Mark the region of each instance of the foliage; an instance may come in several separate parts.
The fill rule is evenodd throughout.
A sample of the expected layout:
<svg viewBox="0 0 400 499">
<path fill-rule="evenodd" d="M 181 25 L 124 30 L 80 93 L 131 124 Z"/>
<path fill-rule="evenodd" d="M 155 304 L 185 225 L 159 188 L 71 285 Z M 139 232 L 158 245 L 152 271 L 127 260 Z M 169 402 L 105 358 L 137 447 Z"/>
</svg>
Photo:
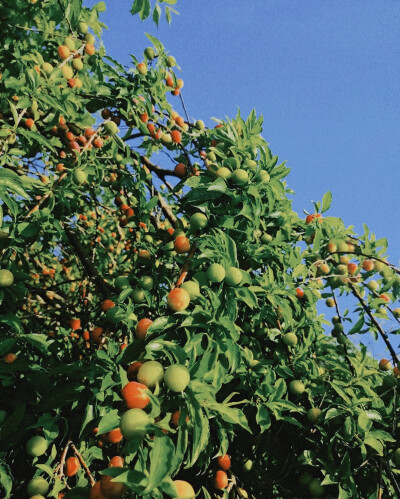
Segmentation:
<svg viewBox="0 0 400 499">
<path fill-rule="evenodd" d="M 77 0 L 49 1 L 6 0 L 1 16 L 3 41 L 0 51 L 0 223 L 0 399 L 0 481 L 5 497 L 26 497 L 28 481 L 42 476 L 50 486 L 47 497 L 88 497 L 95 480 L 102 491 L 96 497 L 106 497 L 106 487 L 120 487 L 113 497 L 176 497 L 187 480 L 200 497 L 302 497 L 377 498 L 381 488 L 388 498 L 399 494 L 399 362 L 389 338 L 399 333 L 399 270 L 386 260 L 386 240 L 377 240 L 367 227 L 360 237 L 337 217 L 321 215 L 329 209 L 332 196 L 328 192 L 304 221 L 293 211 L 285 178 L 290 170 L 274 156 L 261 135 L 263 120 L 252 111 L 250 117 L 221 121 L 212 129 L 177 114 L 183 83 L 175 72 L 176 62 L 155 37 L 147 35 L 152 45 L 143 56 L 133 55 L 129 70 L 108 56 L 100 41 L 103 23 L 99 20 L 105 1 L 88 10 Z M 354 333 L 380 335 L 388 346 L 390 361 L 372 359 L 364 346 L 356 348 L 349 337 Z M 332 335 L 325 332 L 329 323 L 316 307 L 324 301 L 335 308 Z M 143 19 L 150 15 L 150 1 L 135 1 L 131 10 Z M 170 168 L 157 166 L 153 160 L 166 152 Z M 352 295 L 356 303 L 354 311 L 338 309 Z M 155 361 L 141 371 L 144 361 Z"/>
</svg>

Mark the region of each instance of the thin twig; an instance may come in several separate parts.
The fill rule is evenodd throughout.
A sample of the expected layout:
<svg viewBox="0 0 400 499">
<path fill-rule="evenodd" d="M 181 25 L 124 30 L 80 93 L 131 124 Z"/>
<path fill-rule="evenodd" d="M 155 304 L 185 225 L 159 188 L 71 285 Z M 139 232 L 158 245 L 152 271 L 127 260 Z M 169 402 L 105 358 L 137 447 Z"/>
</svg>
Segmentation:
<svg viewBox="0 0 400 499">
<path fill-rule="evenodd" d="M 88 476 L 92 487 L 95 485 L 95 481 L 87 465 L 82 456 L 73 443 L 72 444 L 72 441 L 70 445 L 73 450 L 75 454 L 78 458 L 82 466 L 86 472 Z"/>
<path fill-rule="evenodd" d="M 196 244 L 194 243 L 193 243 L 187 256 L 187 258 L 182 268 L 181 273 L 174 287 L 178 287 L 181 286 L 186 278 L 187 274 L 188 274 L 190 261 L 194 254 L 197 248 Z"/>
</svg>

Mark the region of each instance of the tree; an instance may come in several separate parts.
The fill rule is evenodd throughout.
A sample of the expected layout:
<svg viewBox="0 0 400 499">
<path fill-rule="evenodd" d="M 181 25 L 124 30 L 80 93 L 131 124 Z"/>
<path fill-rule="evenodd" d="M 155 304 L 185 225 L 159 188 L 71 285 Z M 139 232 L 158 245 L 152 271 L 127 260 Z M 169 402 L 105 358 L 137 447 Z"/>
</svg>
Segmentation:
<svg viewBox="0 0 400 499">
<path fill-rule="evenodd" d="M 126 69 L 98 48 L 103 25 L 98 18 L 105 2 L 88 10 L 77 0 L 42 1 L 6 0 L 1 19 L 4 42 L 0 51 L 1 228 L 0 295 L 1 413 L 0 482 L 6 497 L 130 497 L 299 497 L 373 498 L 399 495 L 399 359 L 389 337 L 399 332 L 399 269 L 387 261 L 385 240 L 379 240 L 367 229 L 359 236 L 334 216 L 325 216 L 332 198 L 328 192 L 304 220 L 293 212 L 285 179 L 290 170 L 273 155 L 262 136 L 262 119 L 252 112 L 246 120 L 239 115 L 209 128 L 176 111 L 183 103 L 175 59 L 153 35 L 143 56 L 132 56 L 133 68 Z M 374 360 L 363 346 L 356 348 L 350 340 L 353 333 L 370 333 L 386 342 L 389 359 Z M 321 300 L 336 310 L 331 334 L 325 333 L 326 319 L 316 311 Z M 150 12 L 150 1 L 135 1 L 131 11 L 146 19 Z M 170 158 L 170 168 L 158 166 L 153 159 L 160 150 Z M 356 303 L 353 313 L 341 312 L 351 294 Z M 159 22 L 161 6 L 152 5 L 154 21 Z"/>
</svg>

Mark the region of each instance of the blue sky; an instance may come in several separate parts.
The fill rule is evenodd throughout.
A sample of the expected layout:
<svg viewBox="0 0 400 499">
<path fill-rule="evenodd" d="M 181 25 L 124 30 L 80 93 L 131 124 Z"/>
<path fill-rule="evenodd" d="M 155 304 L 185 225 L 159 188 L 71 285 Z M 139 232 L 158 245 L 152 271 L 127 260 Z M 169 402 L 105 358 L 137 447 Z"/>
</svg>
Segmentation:
<svg viewBox="0 0 400 499">
<path fill-rule="evenodd" d="M 341 217 L 347 225 L 353 225 L 361 233 L 363 222 L 379 237 L 388 238 L 390 261 L 398 265 L 400 258 L 400 65 L 400 5 L 397 0 L 330 1 L 304 0 L 212 0 L 178 0 L 177 9 L 181 15 L 173 17 L 171 27 L 163 20 L 158 28 L 149 20 L 143 23 L 128 14 L 132 0 L 109 0 L 101 18 L 109 27 L 103 38 L 108 53 L 126 65 L 130 64 L 129 54 L 140 55 L 149 43 L 144 33 L 148 32 L 160 39 L 182 68 L 181 76 L 185 82 L 183 94 L 190 116 L 212 125 L 211 117 L 234 117 L 239 106 L 244 117 L 253 109 L 264 116 L 264 136 L 274 153 L 292 169 L 287 181 L 296 193 L 293 205 L 296 212 L 312 211 L 311 200 L 319 201 L 328 189 L 334 196 L 330 215 Z M 85 0 L 84 4 L 90 6 L 97 2 Z"/>
</svg>

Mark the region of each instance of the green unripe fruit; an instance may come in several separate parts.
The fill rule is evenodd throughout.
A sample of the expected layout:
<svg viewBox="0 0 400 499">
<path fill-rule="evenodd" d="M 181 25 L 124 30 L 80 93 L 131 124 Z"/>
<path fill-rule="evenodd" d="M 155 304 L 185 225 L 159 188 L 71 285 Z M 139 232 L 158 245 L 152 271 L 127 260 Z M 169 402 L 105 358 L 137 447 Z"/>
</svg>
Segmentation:
<svg viewBox="0 0 400 499">
<path fill-rule="evenodd" d="M 29 109 L 32 114 L 36 112 L 37 112 L 38 108 L 38 102 L 35 100 L 34 100 L 31 105 Z M 8 141 L 9 143 L 11 142 L 9 141 Z"/>
<path fill-rule="evenodd" d="M 340 323 L 340 318 L 339 316 L 335 316 L 332 318 L 332 322 L 334 325 Z"/>
<path fill-rule="evenodd" d="M 220 167 L 215 173 L 215 175 L 221 178 L 226 179 L 230 177 L 231 177 L 232 172 L 227 168 L 225 167 Z"/>
<path fill-rule="evenodd" d="M 208 220 L 206 216 L 202 213 L 196 213 L 190 217 L 190 225 L 193 229 L 194 230 L 199 230 L 205 228 L 208 224 Z"/>
<path fill-rule="evenodd" d="M 267 244 L 271 242 L 273 240 L 272 236 L 266 233 L 263 233 L 261 236 L 260 240 L 263 244 Z"/>
<path fill-rule="evenodd" d="M 31 479 L 28 483 L 27 487 L 27 491 L 29 496 L 33 496 L 37 494 L 45 495 L 47 494 L 49 489 L 49 485 L 47 481 L 42 477 L 36 477 Z"/>
<path fill-rule="evenodd" d="M 254 172 L 256 171 L 257 167 L 257 162 L 251 159 L 246 159 L 244 163 L 244 167 L 245 166 L 250 170 Z"/>
<path fill-rule="evenodd" d="M 378 260 L 374 260 L 374 270 L 375 268 L 376 272 L 380 272 L 384 270 L 386 267 L 386 265 L 382 262 Z"/>
<path fill-rule="evenodd" d="M 246 185 L 249 181 L 249 176 L 246 170 L 242 169 L 238 169 L 233 172 L 231 176 L 232 182 L 236 185 L 242 186 Z"/>
<path fill-rule="evenodd" d="M 304 393 L 305 389 L 305 387 L 302 381 L 298 380 L 292 380 L 289 385 L 289 390 L 292 394 L 296 395 L 300 395 Z"/>
<path fill-rule="evenodd" d="M 253 462 L 250 458 L 243 463 L 242 468 L 244 472 L 250 472 L 253 466 Z"/>
<path fill-rule="evenodd" d="M 113 121 L 109 121 L 104 124 L 104 129 L 106 133 L 112 134 L 112 135 L 117 133 L 118 132 L 118 128 L 117 124 Z"/>
<path fill-rule="evenodd" d="M 142 303 L 144 302 L 145 298 L 145 294 L 143 290 L 142 289 L 134 288 L 131 297 L 132 297 L 132 301 L 137 304 Z"/>
<path fill-rule="evenodd" d="M 318 408 L 312 408 L 308 410 L 307 414 L 307 418 L 309 422 L 314 424 L 318 422 L 320 420 L 321 416 L 321 410 Z"/>
<path fill-rule="evenodd" d="M 114 283 L 115 287 L 120 291 L 121 291 L 125 288 L 129 287 L 130 286 L 130 282 L 128 277 L 126 276 L 119 276 L 115 279 Z"/>
<path fill-rule="evenodd" d="M 332 298 L 327 298 L 325 304 L 326 302 L 326 306 L 330 308 L 335 307 L 335 300 Z"/>
<path fill-rule="evenodd" d="M 346 336 L 343 334 L 339 333 L 339 335 L 337 337 L 337 341 L 339 344 L 344 345 L 346 342 Z"/>
<path fill-rule="evenodd" d="M 228 158 L 223 161 L 223 166 L 225 166 L 232 170 L 233 169 L 237 169 L 239 165 L 237 159 L 233 157 L 229 158 Z"/>
<path fill-rule="evenodd" d="M 176 392 L 181 392 L 186 388 L 190 381 L 190 374 L 188 369 L 182 365 L 177 364 L 169 366 L 165 371 L 164 380 L 166 385 L 171 391 Z"/>
<path fill-rule="evenodd" d="M 265 183 L 269 182 L 270 178 L 270 176 L 268 172 L 264 170 L 261 170 L 257 175 L 256 180 L 259 182 Z"/>
<path fill-rule="evenodd" d="M 4 287 L 8 287 L 12 285 L 14 282 L 14 276 L 12 272 L 7 269 L 1 269 L 0 272 L 0 288 Z"/>
<path fill-rule="evenodd" d="M 87 181 L 87 175 L 85 171 L 79 169 L 75 169 L 77 170 L 74 170 L 72 175 L 72 179 L 75 185 L 82 185 L 86 183 Z"/>
<path fill-rule="evenodd" d="M 147 47 L 144 51 L 144 53 L 145 57 L 149 60 L 153 60 L 155 56 L 155 50 L 151 47 Z"/>
<path fill-rule="evenodd" d="M 347 243 L 342 241 L 343 242 L 340 242 L 337 246 L 337 250 L 340 252 L 346 252 L 348 251 L 348 247 Z"/>
<path fill-rule="evenodd" d="M 224 280 L 227 285 L 232 286 L 237 286 L 242 281 L 243 277 L 241 270 L 235 267 L 229 267 L 226 272 L 226 274 Z"/>
<path fill-rule="evenodd" d="M 337 265 L 335 269 L 335 273 L 342 275 L 347 275 L 348 273 L 348 269 L 346 265 L 340 264 L 341 265 Z"/>
<path fill-rule="evenodd" d="M 45 497 L 43 495 L 39 494 L 35 494 L 35 495 L 30 497 L 29 499 L 45 499 Z"/>
<path fill-rule="evenodd" d="M 139 281 L 139 285 L 142 289 L 146 290 L 150 290 L 152 289 L 154 285 L 154 281 L 152 277 L 148 276 L 143 276 Z"/>
<path fill-rule="evenodd" d="M 290 332 L 283 334 L 282 339 L 283 343 L 288 346 L 294 346 L 298 343 L 298 339 L 295 333 Z"/>
<path fill-rule="evenodd" d="M 149 416 L 143 410 L 135 408 L 127 410 L 122 416 L 120 422 L 120 427 L 122 435 L 125 439 L 130 440 L 137 438 L 143 438 L 146 433 L 146 427 L 150 421 Z"/>
<path fill-rule="evenodd" d="M 207 159 L 210 161 L 215 162 L 217 159 L 216 155 L 213 151 L 209 151 L 207 154 Z"/>
<path fill-rule="evenodd" d="M 223 281 L 224 280 L 226 273 L 224 267 L 221 265 L 216 263 L 212 263 L 207 270 L 207 276 L 210 282 L 218 283 Z"/>
<path fill-rule="evenodd" d="M 86 34 L 88 30 L 88 24 L 82 21 L 80 23 L 79 21 L 78 27 L 79 33 L 84 34 Z"/>
<path fill-rule="evenodd" d="M 77 71 L 83 70 L 84 64 L 81 58 L 74 58 L 71 63 L 73 68 Z"/>
<path fill-rule="evenodd" d="M 303 472 L 299 477 L 298 482 L 301 487 L 306 487 L 310 484 L 313 479 L 313 475 L 312 474 L 308 472 Z"/>
<path fill-rule="evenodd" d="M 69 37 L 67 37 L 64 41 L 63 45 L 67 46 L 68 48 L 71 52 L 75 50 L 75 43 L 73 39 Z"/>
<path fill-rule="evenodd" d="M 319 496 L 323 495 L 324 491 L 324 487 L 321 485 L 321 481 L 318 479 L 313 479 L 310 483 L 308 488 L 310 493 L 311 494 L 315 496 Z"/>
<path fill-rule="evenodd" d="M 106 312 L 106 317 L 108 321 L 114 324 L 118 324 L 120 322 L 125 318 L 125 314 L 124 310 L 116 306 L 115 306 L 111 308 Z"/>
<path fill-rule="evenodd" d="M 32 437 L 27 441 L 26 446 L 26 451 L 29 455 L 34 457 L 38 457 L 42 455 L 46 452 L 47 448 L 47 442 L 45 438 L 41 436 L 37 435 Z"/>
<path fill-rule="evenodd" d="M 154 361 L 148 361 L 143 364 L 140 368 L 137 375 L 137 381 L 145 385 L 150 388 L 156 386 L 156 384 L 160 382 L 164 375 L 164 369 L 160 362 Z"/>
<path fill-rule="evenodd" d="M 190 296 L 190 300 L 193 301 L 197 299 L 201 294 L 200 292 L 200 288 L 198 283 L 194 281 L 185 281 L 181 286 L 181 288 L 186 290 L 189 294 Z"/>
<path fill-rule="evenodd" d="M 70 66 L 66 65 L 64 65 L 61 70 L 63 75 L 66 79 L 70 79 L 73 78 L 73 70 Z"/>
<path fill-rule="evenodd" d="M 342 333 L 344 331 L 344 327 L 342 323 L 340 322 L 339 322 L 335 324 L 333 329 L 335 332 Z"/>
<path fill-rule="evenodd" d="M 89 33 L 87 33 L 84 38 L 86 42 L 90 44 L 94 44 L 95 43 L 95 39 L 93 35 Z"/>
<path fill-rule="evenodd" d="M 163 133 L 161 136 L 161 140 L 163 143 L 164 144 L 168 144 L 172 143 L 172 138 L 170 133 Z"/>
<path fill-rule="evenodd" d="M 167 66 L 170 67 L 174 67 L 176 65 L 176 61 L 174 57 L 172 56 L 168 56 L 167 61 Z"/>
<path fill-rule="evenodd" d="M 41 68 L 45 74 L 50 75 L 52 72 L 54 68 L 53 67 L 51 64 L 46 62 L 42 64 Z"/>
<path fill-rule="evenodd" d="M 396 465 L 396 466 L 400 466 L 400 448 L 397 448 L 394 452 L 392 456 L 392 459 Z"/>
<path fill-rule="evenodd" d="M 399 318 L 400 318 L 400 308 L 397 308 L 393 310 L 393 313 L 394 317 Z"/>
<path fill-rule="evenodd" d="M 205 125 L 203 121 L 201 120 L 197 120 L 195 123 L 195 128 L 201 131 L 202 130 L 205 128 Z"/>
</svg>

